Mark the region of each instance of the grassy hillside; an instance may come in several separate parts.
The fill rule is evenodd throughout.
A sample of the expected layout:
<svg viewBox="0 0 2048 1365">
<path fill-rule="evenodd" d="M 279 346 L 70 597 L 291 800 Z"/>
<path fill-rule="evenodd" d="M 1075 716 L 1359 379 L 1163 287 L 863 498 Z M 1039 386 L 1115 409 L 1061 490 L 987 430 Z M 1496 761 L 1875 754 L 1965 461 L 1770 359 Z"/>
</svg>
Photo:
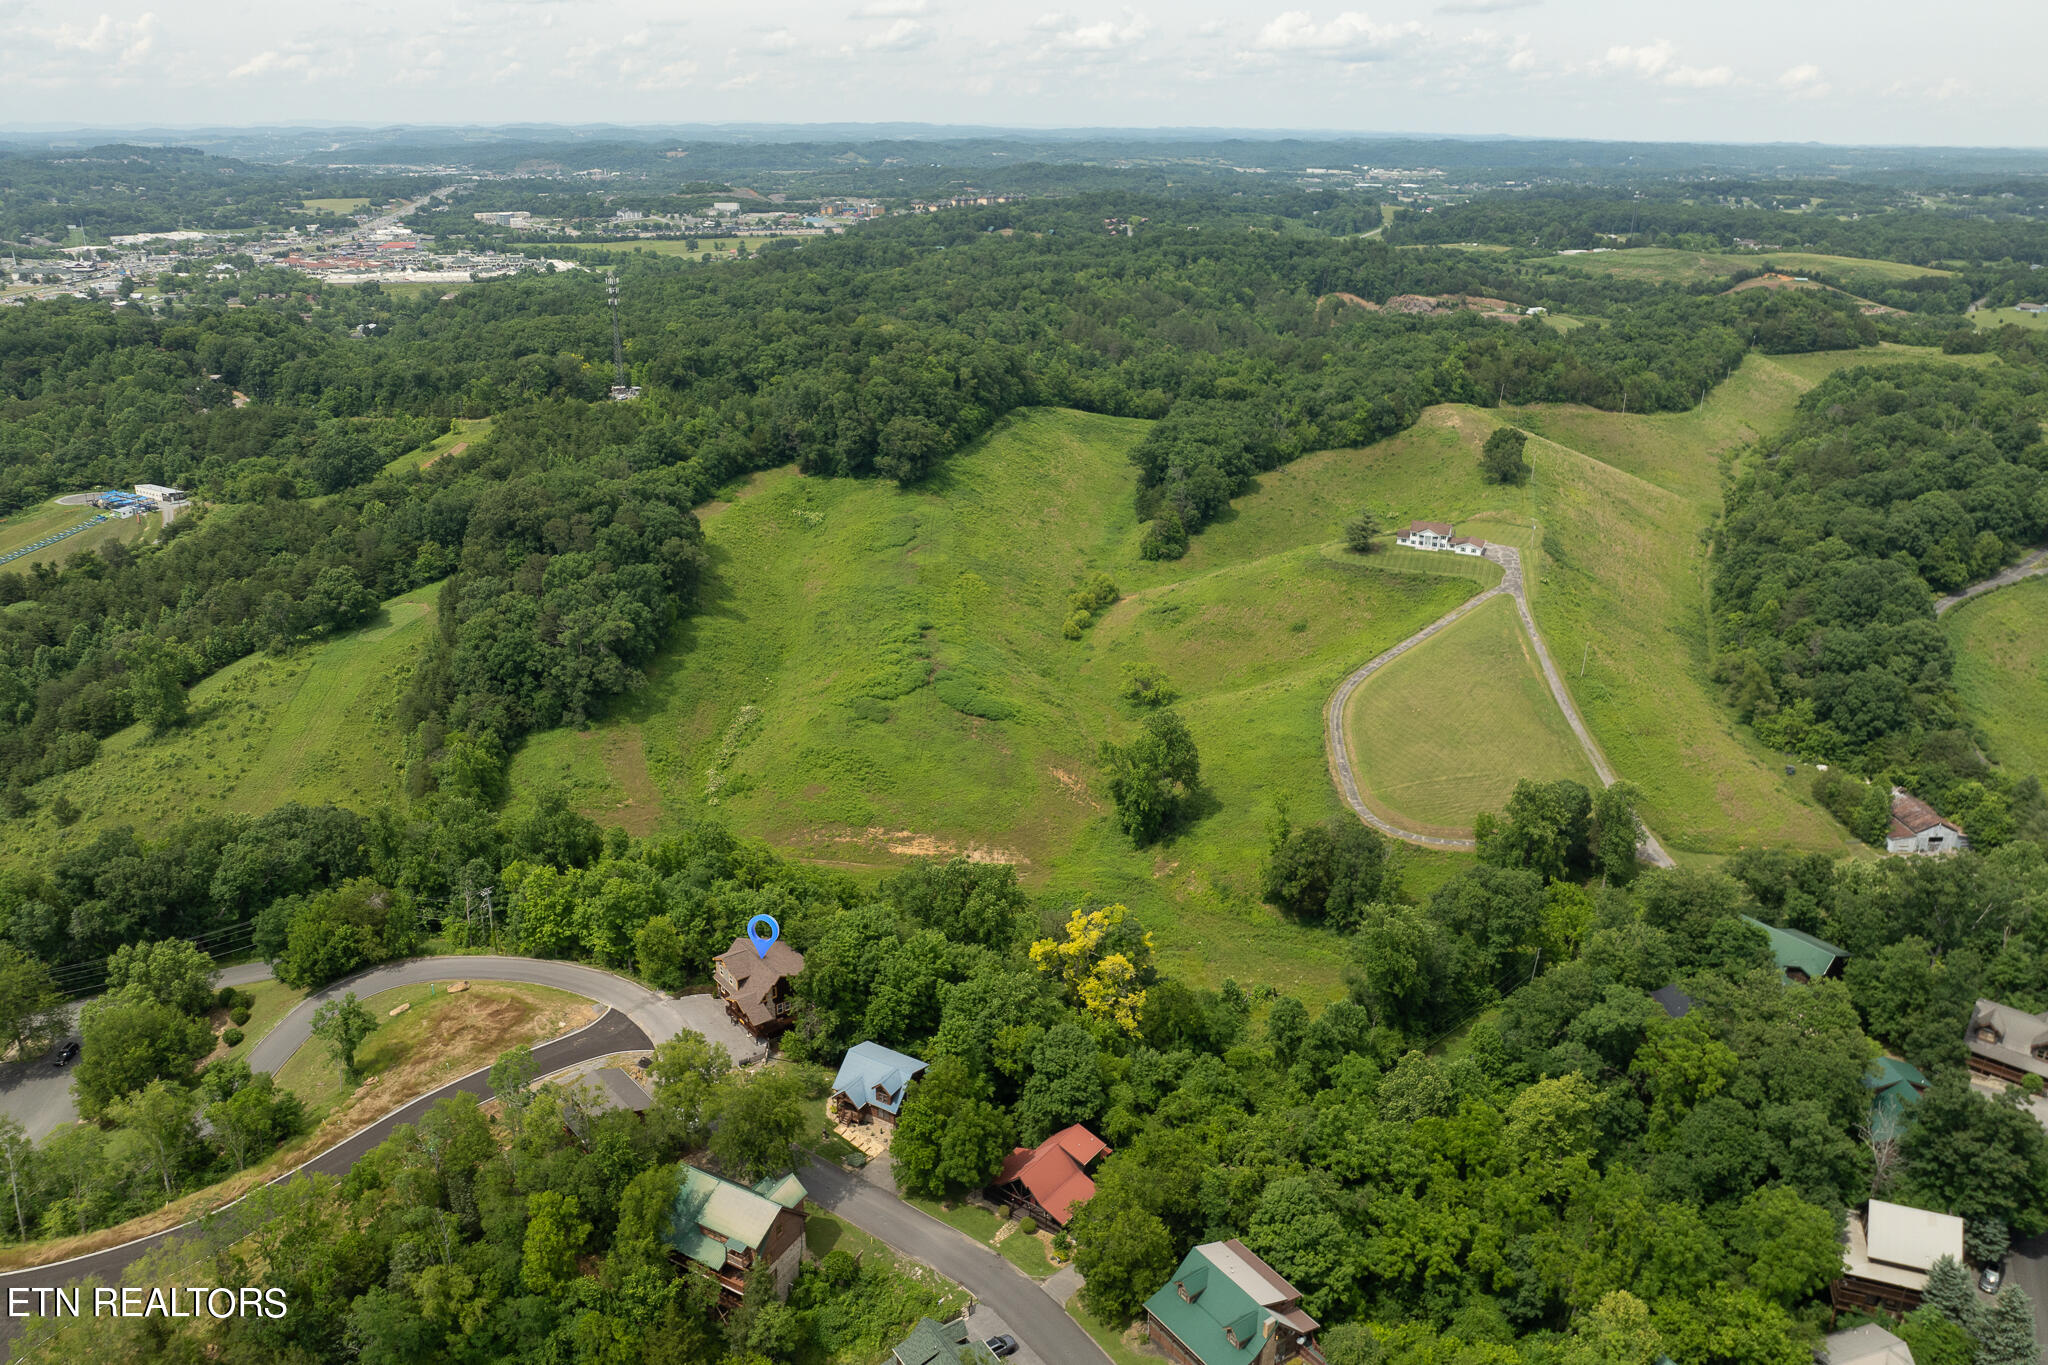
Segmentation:
<svg viewBox="0 0 2048 1365">
<path fill-rule="evenodd" d="M 160 516 L 153 513 L 137 517 L 111 517 L 41 549 L 6 562 L 0 572 L 25 573 L 39 563 L 61 564 L 75 553 L 116 542 L 133 545 L 146 536 L 154 537 L 160 527 Z M 96 508 L 60 505 L 52 501 L 0 518 L 0 556 L 7 555 L 51 536 L 88 522 L 99 513 Z"/>
<path fill-rule="evenodd" d="M 489 432 L 493 419 L 487 417 L 479 419 L 454 419 L 454 429 L 419 448 L 396 457 L 384 467 L 383 473 L 392 474 L 409 469 L 423 468 L 446 455 L 464 450 L 472 443 L 483 439 Z"/>
<path fill-rule="evenodd" d="M 1217 981 L 1248 956 L 1314 995 L 1335 991 L 1340 945 L 1287 924 L 1256 902 L 1252 884 L 1274 802 L 1284 799 L 1297 820 L 1337 814 L 1318 729 L 1321 704 L 1345 672 L 1466 598 L 1477 586 L 1467 579 L 1395 573 L 1323 554 L 1343 510 L 1302 499 L 1295 481 L 1275 475 L 1179 566 L 1139 562 L 1128 454 L 1144 423 L 1045 410 L 1017 416 L 917 489 L 766 473 L 704 513 L 713 569 L 706 609 L 687 624 L 638 700 L 592 730 L 536 736 L 514 761 L 515 786 L 565 782 L 587 810 L 640 831 L 708 810 L 807 857 L 851 867 L 890 867 L 907 854 L 955 852 L 1016 860 L 1031 885 L 1123 898 L 1141 910 L 1178 970 Z M 1111 818 L 1094 757 L 1099 741 L 1132 733 L 1139 717 L 1117 694 L 1125 661 L 1163 666 L 1204 755 L 1204 792 L 1192 825 L 1155 849 L 1133 850 Z M 1069 592 L 1096 570 L 1110 572 L 1127 594 L 1080 642 L 1061 638 Z M 1348 456 L 1361 469 L 1381 466 L 1385 450 Z M 1399 469 L 1384 482 L 1392 500 L 1409 473 Z"/>
<path fill-rule="evenodd" d="M 1477 815 L 1502 809 L 1518 780 L 1569 777 L 1591 786 L 1598 780 L 1541 675 L 1511 598 L 1495 598 L 1373 675 L 1352 695 L 1344 722 L 1363 796 L 1378 814 L 1419 832 L 1469 836 Z"/>
<path fill-rule="evenodd" d="M 396 795 L 401 744 L 391 714 L 418 650 L 432 638 L 433 605 L 440 586 L 432 585 L 386 603 L 370 625 L 287 658 L 256 656 L 239 661 L 191 688 L 191 724 L 159 739 L 137 724 L 106 738 L 95 763 L 35 787 L 36 815 L 8 825 L 10 841 L 21 853 L 45 853 L 119 823 L 154 833 L 188 816 L 219 810 L 259 813 L 289 801 L 335 801 L 362 810 Z M 58 829 L 47 808 L 61 792 L 84 812 L 84 817 L 68 829 Z"/>
<path fill-rule="evenodd" d="M 1739 271 L 1771 270 L 1798 275 L 1821 274 L 1847 284 L 1854 293 L 1860 282 L 1884 283 L 1930 276 L 1944 276 L 1951 272 L 1903 263 L 1793 251 L 1731 254 L 1660 247 L 1646 247 L 1558 256 L 1558 260 L 1572 268 L 1659 283 L 1687 284 L 1729 278 Z"/>
<path fill-rule="evenodd" d="M 1965 716 L 1979 728 L 1989 757 L 2019 772 L 2048 772 L 2048 579 L 2033 579 L 2002 589 L 1954 608 L 1943 621 L 1955 651 L 1955 686 Z"/>
</svg>

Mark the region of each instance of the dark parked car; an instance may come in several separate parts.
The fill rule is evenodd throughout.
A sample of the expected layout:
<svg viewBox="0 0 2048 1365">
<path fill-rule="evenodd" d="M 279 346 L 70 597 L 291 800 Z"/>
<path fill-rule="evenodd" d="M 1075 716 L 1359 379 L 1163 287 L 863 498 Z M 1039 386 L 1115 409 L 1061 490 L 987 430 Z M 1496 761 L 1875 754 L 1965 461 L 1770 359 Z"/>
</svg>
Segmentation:
<svg viewBox="0 0 2048 1365">
<path fill-rule="evenodd" d="M 2002 1286 L 2004 1275 L 2003 1265 L 1998 1264 L 1986 1265 L 1981 1271 L 1978 1282 L 1979 1290 L 1988 1295 L 1996 1295 Z"/>
<path fill-rule="evenodd" d="M 70 1063 L 78 1054 L 80 1046 L 78 1042 L 74 1040 L 66 1043 L 52 1059 L 52 1066 L 61 1069 Z"/>
<path fill-rule="evenodd" d="M 1018 1349 L 1018 1343 L 1014 1337 L 1006 1334 L 1001 1334 L 987 1339 L 985 1344 L 989 1351 L 998 1358 L 1007 1357 L 1014 1354 Z"/>
</svg>

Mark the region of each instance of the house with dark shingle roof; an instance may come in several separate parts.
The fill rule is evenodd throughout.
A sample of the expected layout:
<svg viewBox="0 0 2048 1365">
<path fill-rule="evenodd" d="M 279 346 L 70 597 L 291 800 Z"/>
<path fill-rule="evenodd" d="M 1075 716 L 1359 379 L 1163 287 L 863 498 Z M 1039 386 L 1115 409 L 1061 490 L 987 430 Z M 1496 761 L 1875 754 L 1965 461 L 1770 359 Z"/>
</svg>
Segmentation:
<svg viewBox="0 0 2048 1365">
<path fill-rule="evenodd" d="M 1145 1306 L 1152 1345 L 1179 1365 L 1273 1365 L 1297 1359 L 1320 1363 L 1322 1356 L 1315 1340 L 1320 1325 L 1300 1307 L 1300 1292 L 1236 1239 L 1200 1245 L 1188 1254 L 1167 1284 L 1151 1296 Z"/>
<path fill-rule="evenodd" d="M 1838 973 L 1841 964 L 1848 955 L 1846 950 L 1798 930 L 1773 926 L 1748 916 L 1741 916 L 1744 922 L 1763 931 L 1769 939 L 1773 956 L 1787 983 L 1802 984 Z"/>
<path fill-rule="evenodd" d="M 793 1175 L 770 1177 L 749 1188 L 685 1164 L 663 1237 L 673 1257 L 718 1284 L 722 1302 L 736 1303 L 743 1294 L 748 1273 L 763 1263 L 772 1267 L 777 1298 L 786 1298 L 806 1254 L 802 1205 L 808 1193 Z"/>
<path fill-rule="evenodd" d="M 1960 828 L 1945 820 L 1924 802 L 1895 786 L 1892 790 L 1891 818 L 1886 843 L 1887 852 L 1925 854 L 1953 852 L 1968 847 L 1968 842 Z"/>
<path fill-rule="evenodd" d="M 733 1019 L 757 1038 L 780 1031 L 790 1023 L 787 982 L 804 969 L 804 957 L 778 938 L 762 955 L 750 937 L 736 938 L 730 950 L 714 957 L 713 978 L 719 997 Z"/>
<path fill-rule="evenodd" d="M 1096 1189 L 1087 1167 L 1110 1150 L 1106 1143 L 1082 1125 L 1077 1124 L 1053 1134 L 1035 1148 L 1018 1147 L 1007 1157 L 993 1185 L 1001 1198 L 1040 1221 L 1063 1227 L 1068 1223 L 1075 1208 L 1091 1199 Z"/>
<path fill-rule="evenodd" d="M 1966 1035 L 1969 1070 L 2010 1083 L 2020 1083 L 2028 1073 L 2048 1078 L 2048 1019 L 1986 999 L 1977 999 Z"/>
</svg>

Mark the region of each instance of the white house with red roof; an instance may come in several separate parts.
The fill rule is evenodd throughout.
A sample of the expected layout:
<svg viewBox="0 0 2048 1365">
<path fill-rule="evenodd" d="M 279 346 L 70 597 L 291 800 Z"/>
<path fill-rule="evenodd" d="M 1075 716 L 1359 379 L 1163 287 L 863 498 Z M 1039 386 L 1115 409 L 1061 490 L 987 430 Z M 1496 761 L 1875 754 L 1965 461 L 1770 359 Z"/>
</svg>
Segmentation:
<svg viewBox="0 0 2048 1365">
<path fill-rule="evenodd" d="M 1482 539 L 1456 536 L 1452 525 L 1446 523 L 1412 520 L 1408 529 L 1397 534 L 1396 543 L 1404 547 L 1433 551 L 1448 551 L 1459 554 L 1476 556 L 1483 555 L 1487 543 Z"/>
<path fill-rule="evenodd" d="M 1053 1134 L 1035 1148 L 1016 1148 L 1004 1163 L 993 1184 L 1005 1200 L 1056 1226 L 1066 1226 L 1075 1208 L 1093 1197 L 1095 1185 L 1086 1168 L 1110 1150 L 1106 1143 L 1082 1125 L 1077 1124 Z"/>
</svg>

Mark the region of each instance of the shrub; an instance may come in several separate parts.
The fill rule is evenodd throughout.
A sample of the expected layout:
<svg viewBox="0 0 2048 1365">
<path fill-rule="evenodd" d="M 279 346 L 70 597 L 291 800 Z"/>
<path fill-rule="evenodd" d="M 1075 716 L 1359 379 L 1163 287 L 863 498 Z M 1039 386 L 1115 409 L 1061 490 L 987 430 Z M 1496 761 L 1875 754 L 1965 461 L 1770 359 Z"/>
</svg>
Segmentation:
<svg viewBox="0 0 2048 1365">
<path fill-rule="evenodd" d="M 230 1048 L 238 1046 L 244 1041 L 245 1035 L 242 1029 L 238 1027 L 228 1027 L 221 1035 L 222 1041 Z"/>
<path fill-rule="evenodd" d="M 222 985 L 216 993 L 215 998 L 215 1003 L 217 1007 L 226 1009 L 234 1007 L 237 1000 L 237 993 L 234 987 Z"/>
<path fill-rule="evenodd" d="M 1483 447 L 1480 464 L 1483 479 L 1488 482 L 1515 485 L 1527 484 L 1531 471 L 1523 453 L 1528 438 L 1525 433 L 1513 427 L 1501 427 L 1490 434 Z"/>
<path fill-rule="evenodd" d="M 236 990 L 233 999 L 230 1003 L 231 1007 L 252 1011 L 255 1001 L 253 993 L 245 990 Z"/>
<path fill-rule="evenodd" d="M 237 1026 L 247 1025 L 251 1016 L 251 1010 L 238 1004 L 230 1013 L 230 1021 Z"/>
<path fill-rule="evenodd" d="M 1019 1233 L 1027 1237 L 1035 1235 L 1039 1229 L 1034 1217 L 1026 1215 L 1019 1222 Z"/>
</svg>

